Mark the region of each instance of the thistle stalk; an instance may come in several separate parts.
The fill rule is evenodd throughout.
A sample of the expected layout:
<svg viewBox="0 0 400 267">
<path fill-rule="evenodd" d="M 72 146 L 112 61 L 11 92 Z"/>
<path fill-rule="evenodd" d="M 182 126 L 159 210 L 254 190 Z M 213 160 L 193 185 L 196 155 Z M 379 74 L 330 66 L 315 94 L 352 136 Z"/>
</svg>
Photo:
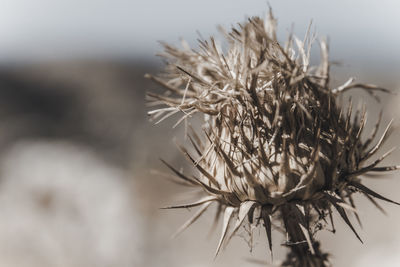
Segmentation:
<svg viewBox="0 0 400 267">
<path fill-rule="evenodd" d="M 218 214 L 223 220 L 221 237 L 216 250 L 216 256 L 224 244 L 239 231 L 244 222 L 256 226 L 262 224 L 266 230 L 269 248 L 272 253 L 272 223 L 277 222 L 288 237 L 285 244 L 290 250 L 281 266 L 318 267 L 329 266 L 328 254 L 321 252 L 319 242 L 315 240 L 315 234 L 331 221 L 334 209 L 354 233 L 357 238 L 362 241 L 348 217 L 349 211 L 358 217 L 353 198 L 354 193 L 361 193 L 379 207 L 374 198 L 397 204 L 362 184 L 362 175 L 372 172 L 384 172 L 397 170 L 400 166 L 380 166 L 381 161 L 394 150 L 390 150 L 379 157 L 375 156 L 387 139 L 391 123 L 387 126 L 381 138 L 375 141 L 380 119 L 371 135 L 365 139 L 366 107 L 354 110 L 351 100 L 345 110 L 336 99 L 351 89 L 360 88 L 377 99 L 377 92 L 390 93 L 386 89 L 373 85 L 356 83 L 351 79 L 338 88 L 330 88 L 328 47 L 325 41 L 321 40 L 321 63 L 317 66 L 310 66 L 311 45 L 315 38 L 308 33 L 303 41 L 290 34 L 287 44 L 281 45 L 276 38 L 276 21 L 271 11 L 266 20 L 255 17 L 229 32 L 224 32 L 229 48 L 225 52 L 213 38 L 200 41 L 199 51 L 190 49 L 185 42 L 182 50 L 164 43 L 165 51 L 163 55 L 168 61 L 164 76 L 146 76 L 167 89 L 163 94 L 148 93 L 149 104 L 158 107 L 148 113 L 155 121 L 160 122 L 176 114 L 182 114 L 175 125 L 185 122 L 185 127 L 195 114 L 203 115 L 202 131 L 194 128 L 188 136 L 195 154 L 190 153 L 183 145 L 179 148 L 198 171 L 197 175 L 189 176 L 179 171 L 169 164 L 165 163 L 176 175 L 180 182 L 203 191 L 204 196 L 194 203 L 167 207 L 172 208 L 200 207 L 198 211 L 180 230 L 184 230 L 193 223 L 213 204 L 217 205 Z"/>
<path fill-rule="evenodd" d="M 289 249 L 286 259 L 281 266 L 300 267 L 322 267 L 329 266 L 328 258 L 328 254 L 320 252 L 320 244 L 307 234 L 307 230 L 306 229 L 310 226 L 303 226 L 302 222 L 299 225 L 298 219 L 299 219 L 296 215 L 297 209 L 291 204 L 286 204 L 281 210 L 282 215 L 281 215 L 284 222 L 285 228 L 288 236 L 288 240 L 286 245 Z"/>
</svg>

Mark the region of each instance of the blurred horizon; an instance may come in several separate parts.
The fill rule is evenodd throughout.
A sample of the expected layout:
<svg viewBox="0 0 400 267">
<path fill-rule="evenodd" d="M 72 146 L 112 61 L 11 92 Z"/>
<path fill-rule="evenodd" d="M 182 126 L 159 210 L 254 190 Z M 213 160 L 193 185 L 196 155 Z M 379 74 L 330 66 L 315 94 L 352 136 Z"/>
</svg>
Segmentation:
<svg viewBox="0 0 400 267">
<path fill-rule="evenodd" d="M 102 0 L 95 1 L 61 0 L 57 1 L 43 0 L 34 1 L 24 0 L 4 0 L 0 12 L 0 62 L 25 62 L 85 59 L 153 60 L 155 54 L 161 51 L 159 40 L 178 45 L 180 38 L 184 38 L 195 48 L 198 32 L 205 37 L 218 34 L 217 25 L 229 28 L 237 23 L 245 21 L 246 17 L 253 16 L 265 17 L 268 11 L 268 2 L 278 20 L 278 30 L 279 38 L 284 40 L 291 29 L 300 37 L 304 36 L 309 24 L 313 22 L 311 30 L 315 29 L 318 36 L 329 38 L 332 60 L 364 63 L 385 62 L 399 68 L 400 54 L 400 36 L 396 34 L 400 19 L 397 12 L 400 8 L 400 3 L 394 0 L 370 1 L 366 2 L 361 0 L 347 1 L 305 0 L 301 1 L 285 0 L 256 0 L 235 2 L 223 0 L 217 2 L 209 0 L 188 2 L 182 0 L 160 1 L 154 0 L 150 1 Z"/>
</svg>

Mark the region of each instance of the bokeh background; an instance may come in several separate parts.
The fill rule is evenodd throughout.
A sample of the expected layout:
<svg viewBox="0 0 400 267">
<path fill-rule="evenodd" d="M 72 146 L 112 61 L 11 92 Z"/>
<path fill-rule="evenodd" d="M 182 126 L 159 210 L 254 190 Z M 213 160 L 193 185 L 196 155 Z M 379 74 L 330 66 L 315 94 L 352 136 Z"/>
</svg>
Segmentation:
<svg viewBox="0 0 400 267">
<path fill-rule="evenodd" d="M 168 266 L 178 267 L 227 266 L 253 266 L 270 260 L 263 230 L 256 231 L 253 249 L 238 235 L 215 261 L 212 260 L 220 229 L 210 232 L 213 216 L 211 211 L 176 239 L 169 238 L 192 213 L 186 210 L 168 211 L 158 209 L 169 204 L 180 203 L 185 199 L 185 189 L 174 184 L 164 177 L 168 170 L 159 162 L 160 157 L 189 171 L 173 140 L 182 138 L 182 129 L 170 129 L 175 119 L 156 125 L 147 121 L 144 92 L 158 88 L 143 77 L 145 73 L 158 73 L 162 68 L 162 62 L 154 55 L 162 50 L 158 40 L 178 45 L 181 37 L 196 48 L 197 30 L 204 37 L 211 35 L 218 37 L 217 25 L 229 27 L 254 15 L 265 17 L 268 7 L 267 2 L 259 0 L 236 1 L 130 0 L 2 0 L 0 6 L 0 266 L 21 267 L 55 267 Z M 395 0 L 348 1 L 306 0 L 269 0 L 278 21 L 279 39 L 284 40 L 291 28 L 300 37 L 304 36 L 310 20 L 317 35 L 329 37 L 332 66 L 332 86 L 339 85 L 354 76 L 360 81 L 377 84 L 399 93 L 400 75 L 400 3 Z M 357 198 L 363 228 L 357 227 L 364 241 L 362 245 L 337 215 L 337 234 L 320 233 L 324 249 L 332 254 L 333 266 L 400 266 L 400 207 L 381 203 L 389 215 L 383 215 L 364 198 Z M 368 128 L 372 127 L 381 106 L 385 109 L 384 124 L 392 117 L 399 119 L 399 95 L 382 95 L 381 103 L 377 103 L 367 95 L 355 91 L 352 98 L 356 101 L 366 100 L 370 118 Z M 400 172 L 377 179 L 366 178 L 366 183 L 393 199 L 400 200 Z M 274 259 L 278 260 L 285 254 L 280 245 L 282 236 L 275 234 Z M 395 131 L 385 149 L 397 144 L 400 134 Z M 400 163 L 400 153 L 396 151 L 385 164 Z"/>
</svg>

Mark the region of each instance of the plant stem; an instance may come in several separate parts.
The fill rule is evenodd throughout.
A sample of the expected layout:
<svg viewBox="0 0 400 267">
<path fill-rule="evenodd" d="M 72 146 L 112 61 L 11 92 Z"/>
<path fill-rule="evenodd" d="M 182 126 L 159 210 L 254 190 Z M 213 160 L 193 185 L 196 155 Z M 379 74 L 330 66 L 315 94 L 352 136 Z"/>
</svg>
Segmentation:
<svg viewBox="0 0 400 267">
<path fill-rule="evenodd" d="M 284 206 L 281 211 L 282 218 L 285 226 L 288 238 L 287 237 L 288 241 L 287 245 L 290 250 L 287 255 L 286 259 L 282 264 L 282 266 L 291 267 L 328 267 L 329 265 L 327 257 L 329 255 L 320 251 L 320 246 L 319 242 L 314 240 L 312 236 L 310 236 L 311 242 L 313 249 L 313 254 L 311 251 L 307 242 L 306 236 L 300 226 L 302 224 L 308 228 L 309 227 L 306 220 L 302 220 L 298 215 L 299 210 L 295 205 L 289 203 Z"/>
</svg>

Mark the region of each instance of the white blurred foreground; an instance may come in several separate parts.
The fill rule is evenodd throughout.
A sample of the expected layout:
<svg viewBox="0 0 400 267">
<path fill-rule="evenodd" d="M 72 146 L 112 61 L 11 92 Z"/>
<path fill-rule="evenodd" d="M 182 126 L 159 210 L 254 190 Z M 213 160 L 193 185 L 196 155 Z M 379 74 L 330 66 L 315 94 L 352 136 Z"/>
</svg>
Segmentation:
<svg viewBox="0 0 400 267">
<path fill-rule="evenodd" d="M 71 267 L 140 266 L 140 244 L 142 239 L 139 221 L 128 185 L 128 180 L 123 172 L 110 166 L 88 150 L 67 143 L 47 142 L 24 142 L 16 145 L 5 154 L 1 162 L 0 201 L 0 266 L 17 267 Z"/>
</svg>

